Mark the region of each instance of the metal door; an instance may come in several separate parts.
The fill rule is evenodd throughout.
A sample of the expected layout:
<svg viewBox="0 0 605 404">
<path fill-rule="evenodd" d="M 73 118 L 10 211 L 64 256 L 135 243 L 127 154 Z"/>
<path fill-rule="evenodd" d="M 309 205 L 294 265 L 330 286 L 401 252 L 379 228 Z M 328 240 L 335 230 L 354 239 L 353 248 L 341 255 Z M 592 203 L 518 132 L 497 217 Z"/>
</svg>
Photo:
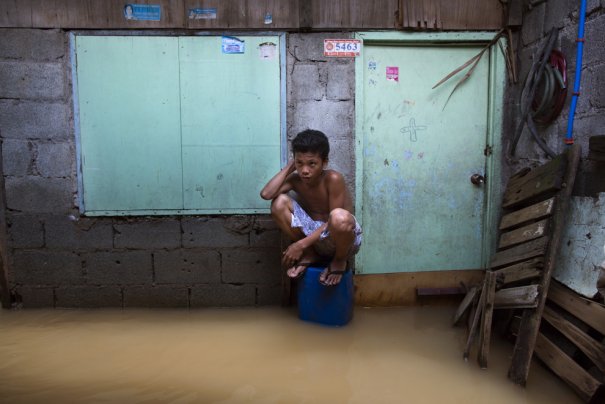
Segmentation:
<svg viewBox="0 0 605 404">
<path fill-rule="evenodd" d="M 357 201 L 364 232 L 364 245 L 356 266 L 358 273 L 378 273 L 478 269 L 484 265 L 486 210 L 486 185 L 480 181 L 486 177 L 486 158 L 490 125 L 490 53 L 486 52 L 469 79 L 455 91 L 447 103 L 447 99 L 463 72 L 436 89 L 431 88 L 450 72 L 474 56 L 482 49 L 482 45 L 463 44 L 372 44 L 366 42 L 358 65 L 363 64 L 357 73 L 358 103 L 358 166 Z"/>
</svg>

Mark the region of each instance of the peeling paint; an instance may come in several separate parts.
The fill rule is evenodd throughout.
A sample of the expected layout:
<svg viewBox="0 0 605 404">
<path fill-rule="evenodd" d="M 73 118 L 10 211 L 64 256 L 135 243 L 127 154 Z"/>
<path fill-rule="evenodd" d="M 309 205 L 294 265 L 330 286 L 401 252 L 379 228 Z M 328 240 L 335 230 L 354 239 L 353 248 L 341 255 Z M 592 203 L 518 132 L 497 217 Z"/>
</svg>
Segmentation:
<svg viewBox="0 0 605 404">
<path fill-rule="evenodd" d="M 601 193 L 598 198 L 586 197 L 572 197 L 568 216 L 562 239 L 562 243 L 553 273 L 556 279 L 585 297 L 592 298 L 598 293 L 597 284 L 601 269 L 601 265 L 604 265 L 605 251 L 604 247 L 605 243 L 605 193 Z M 591 234 L 590 238 L 585 236 Z"/>
</svg>

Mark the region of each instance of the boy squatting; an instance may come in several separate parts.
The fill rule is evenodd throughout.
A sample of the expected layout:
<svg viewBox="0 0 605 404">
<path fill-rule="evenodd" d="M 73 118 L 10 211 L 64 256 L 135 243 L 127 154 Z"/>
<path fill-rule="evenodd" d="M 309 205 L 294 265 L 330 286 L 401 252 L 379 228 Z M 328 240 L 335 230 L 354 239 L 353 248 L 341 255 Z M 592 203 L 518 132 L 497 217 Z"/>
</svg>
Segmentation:
<svg viewBox="0 0 605 404">
<path fill-rule="evenodd" d="M 327 169 L 329 150 L 329 142 L 324 133 L 314 130 L 305 130 L 297 135 L 292 141 L 293 159 L 266 184 L 260 194 L 263 199 L 272 200 L 271 213 L 278 226 L 293 242 L 283 253 L 282 264 L 287 270 L 287 275 L 292 278 L 300 278 L 308 266 L 319 261 L 331 261 L 320 275 L 319 281 L 326 286 L 337 285 L 347 269 L 347 259 L 358 252 L 362 241 L 362 229 L 352 213 L 352 201 L 341 173 Z M 288 195 L 289 191 L 294 191 L 294 198 Z"/>
</svg>

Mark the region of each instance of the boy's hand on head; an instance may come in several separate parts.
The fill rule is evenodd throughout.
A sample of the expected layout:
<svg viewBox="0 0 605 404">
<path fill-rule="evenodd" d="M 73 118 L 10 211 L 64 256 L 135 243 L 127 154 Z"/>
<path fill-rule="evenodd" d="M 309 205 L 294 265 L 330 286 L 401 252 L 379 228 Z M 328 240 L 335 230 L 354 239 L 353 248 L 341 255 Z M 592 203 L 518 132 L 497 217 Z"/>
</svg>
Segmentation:
<svg viewBox="0 0 605 404">
<path fill-rule="evenodd" d="M 296 171 L 295 163 L 294 159 L 290 159 L 287 164 L 288 170 L 288 175 Z"/>
<path fill-rule="evenodd" d="M 304 251 L 304 249 L 298 241 L 292 244 L 284 251 L 282 259 L 282 264 L 285 266 L 290 267 L 298 263 L 302 256 Z"/>
</svg>

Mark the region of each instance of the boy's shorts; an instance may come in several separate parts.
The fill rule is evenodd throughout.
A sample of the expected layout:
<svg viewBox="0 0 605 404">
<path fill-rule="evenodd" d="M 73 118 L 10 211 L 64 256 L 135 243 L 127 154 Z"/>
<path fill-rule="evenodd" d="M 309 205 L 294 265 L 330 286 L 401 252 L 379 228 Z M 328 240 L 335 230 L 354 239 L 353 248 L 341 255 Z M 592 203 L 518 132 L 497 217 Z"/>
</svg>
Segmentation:
<svg viewBox="0 0 605 404">
<path fill-rule="evenodd" d="M 306 237 L 312 233 L 326 222 L 313 220 L 301 206 L 292 198 L 293 212 L 291 222 L 291 227 L 296 228 L 300 228 Z M 329 233 L 328 228 L 321 233 L 320 238 L 313 246 L 317 254 L 323 257 L 333 257 L 335 253 L 335 245 Z M 353 256 L 359 251 L 362 241 L 362 229 L 354 216 L 355 222 L 355 228 L 354 230 L 355 238 L 348 254 L 349 257 Z"/>
</svg>

